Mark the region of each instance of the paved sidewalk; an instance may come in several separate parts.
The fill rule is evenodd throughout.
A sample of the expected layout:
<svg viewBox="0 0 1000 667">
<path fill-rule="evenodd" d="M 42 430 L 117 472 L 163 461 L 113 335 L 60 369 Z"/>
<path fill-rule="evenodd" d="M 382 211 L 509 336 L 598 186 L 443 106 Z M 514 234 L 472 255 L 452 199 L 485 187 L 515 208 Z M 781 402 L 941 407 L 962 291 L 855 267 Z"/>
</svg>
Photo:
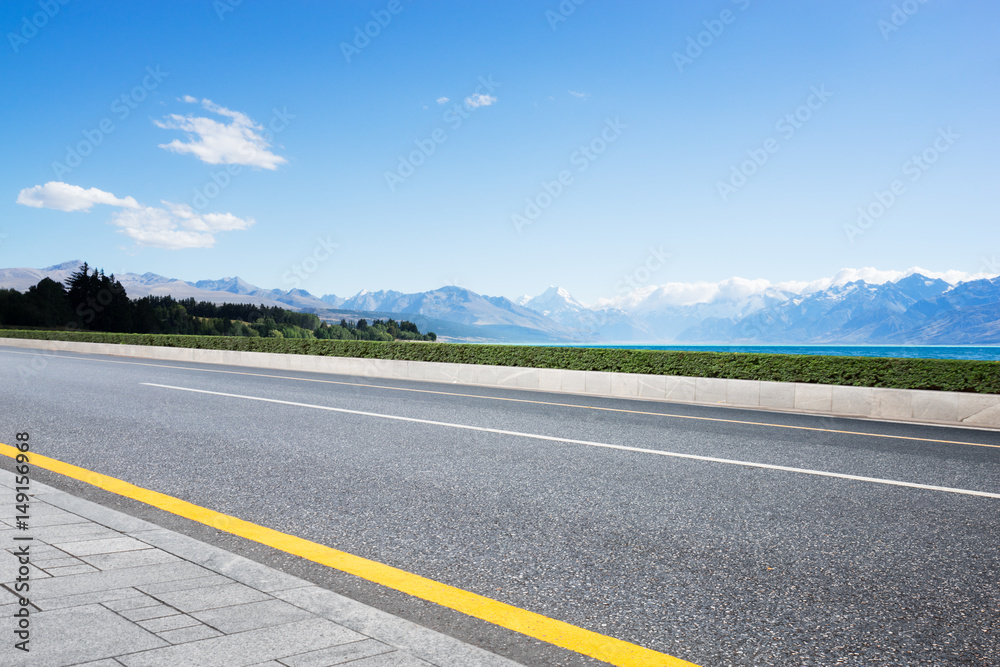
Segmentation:
<svg viewBox="0 0 1000 667">
<path fill-rule="evenodd" d="M 512 666 L 516 663 L 213 546 L 32 481 L 29 530 L 16 530 L 14 475 L 0 469 L 0 581 L 0 664 L 11 667 L 202 667 L 248 665 L 264 667 L 322 667 L 345 664 L 354 667 L 402 667 L 436 665 L 443 667 Z M 30 544 L 30 653 L 15 649 L 19 602 L 13 588 L 19 565 L 14 552 L 23 545 Z M 13 540 L 28 535 L 31 541 Z"/>
</svg>

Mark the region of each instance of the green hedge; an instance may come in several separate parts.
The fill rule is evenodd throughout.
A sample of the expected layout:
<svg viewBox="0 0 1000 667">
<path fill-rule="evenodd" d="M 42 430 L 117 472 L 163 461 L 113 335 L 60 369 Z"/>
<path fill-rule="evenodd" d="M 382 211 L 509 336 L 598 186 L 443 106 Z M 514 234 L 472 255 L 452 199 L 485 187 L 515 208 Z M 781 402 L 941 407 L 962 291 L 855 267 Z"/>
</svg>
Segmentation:
<svg viewBox="0 0 1000 667">
<path fill-rule="evenodd" d="M 619 372 L 893 388 L 939 390 L 1000 394 L 1000 362 L 978 361 L 705 352 L 495 345 L 259 338 L 47 331 L 2 330 L 0 337 L 245 351 L 528 367 Z"/>
</svg>

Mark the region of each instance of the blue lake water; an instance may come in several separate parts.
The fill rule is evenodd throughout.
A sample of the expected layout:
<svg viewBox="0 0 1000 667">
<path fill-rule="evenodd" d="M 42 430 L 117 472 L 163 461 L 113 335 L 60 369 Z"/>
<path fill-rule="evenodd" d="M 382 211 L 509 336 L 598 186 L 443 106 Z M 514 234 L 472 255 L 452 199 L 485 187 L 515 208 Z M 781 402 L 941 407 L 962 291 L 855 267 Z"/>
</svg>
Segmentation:
<svg viewBox="0 0 1000 667">
<path fill-rule="evenodd" d="M 685 351 L 706 351 L 740 353 L 794 354 L 811 355 L 850 356 L 945 359 L 962 359 L 1000 361 L 1000 346 L 878 346 L 856 345 L 808 345 L 790 346 L 768 345 L 581 345 L 575 347 L 592 347 L 622 349 L 639 349 Z"/>
</svg>

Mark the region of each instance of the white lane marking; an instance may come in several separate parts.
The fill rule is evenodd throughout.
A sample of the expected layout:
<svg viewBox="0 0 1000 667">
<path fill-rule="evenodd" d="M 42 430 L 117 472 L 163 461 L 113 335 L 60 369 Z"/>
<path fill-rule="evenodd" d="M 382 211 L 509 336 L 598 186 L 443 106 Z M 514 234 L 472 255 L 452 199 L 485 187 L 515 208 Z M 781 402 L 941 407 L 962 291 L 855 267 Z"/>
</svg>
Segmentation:
<svg viewBox="0 0 1000 667">
<path fill-rule="evenodd" d="M 444 422 L 341 408 L 205 390 L 150 383 L 140 383 L 147 386 L 250 400 L 386 419 L 506 435 L 541 440 L 566 443 L 701 461 L 745 466 L 819 476 L 944 492 L 1000 499 L 1000 493 L 995 493 L 938 486 L 815 470 L 697 455 L 581 440 Z"/>
</svg>

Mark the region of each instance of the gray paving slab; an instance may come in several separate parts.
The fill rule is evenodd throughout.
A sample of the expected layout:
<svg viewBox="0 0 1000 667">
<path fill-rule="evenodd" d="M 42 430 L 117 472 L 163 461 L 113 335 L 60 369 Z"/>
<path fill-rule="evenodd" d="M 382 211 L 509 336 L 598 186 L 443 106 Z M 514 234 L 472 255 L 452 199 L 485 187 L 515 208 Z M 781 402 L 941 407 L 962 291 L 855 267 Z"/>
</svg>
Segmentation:
<svg viewBox="0 0 1000 667">
<path fill-rule="evenodd" d="M 118 536 L 110 539 L 99 539 L 75 540 L 71 542 L 63 541 L 52 541 L 53 545 L 66 552 L 79 557 L 101 554 L 150 549 L 150 545 L 130 537 Z"/>
<path fill-rule="evenodd" d="M 177 615 L 147 620 L 136 623 L 151 632 L 157 633 L 198 625 L 203 625 L 200 621 L 186 614 L 177 614 Z"/>
<path fill-rule="evenodd" d="M 152 606 L 124 610 L 117 612 L 123 617 L 133 621 L 140 621 L 171 616 L 179 613 L 177 609 L 168 605 L 159 604 Z"/>
<path fill-rule="evenodd" d="M 357 660 L 396 651 L 395 648 L 373 639 L 365 639 L 359 641 L 282 658 L 279 662 L 288 667 L 326 667 L 330 665 L 338 665 Z"/>
<path fill-rule="evenodd" d="M 57 595 L 43 600 L 37 599 L 32 595 L 32 603 L 44 610 L 50 610 L 82 606 L 134 597 L 142 594 L 134 588 L 127 587 L 115 589 L 95 591 L 79 594 L 61 596 Z"/>
<path fill-rule="evenodd" d="M 191 616 L 228 634 L 254 629 L 278 625 L 306 619 L 314 616 L 310 612 L 280 600 L 271 599 L 262 601 L 201 611 L 191 612 Z"/>
<path fill-rule="evenodd" d="M 222 636 L 223 633 L 213 628 L 203 624 L 183 628 L 158 632 L 157 636 L 175 645 L 185 643 L 203 640 Z"/>
<path fill-rule="evenodd" d="M 47 580 L 36 582 L 32 589 L 32 599 L 43 600 L 57 597 L 139 586 L 145 584 L 151 584 L 197 578 L 211 573 L 193 563 L 181 562 L 152 565 L 148 567 L 106 571 L 60 578 L 58 582 Z"/>
<path fill-rule="evenodd" d="M 10 662 L 3 662 L 11 667 L 60 667 L 112 657 L 141 650 L 169 646 L 167 642 L 99 605 L 88 606 L 37 613 L 32 616 L 30 653 L 26 656 L 10 655 Z"/>
<path fill-rule="evenodd" d="M 179 591 L 220 585 L 229 583 L 233 583 L 233 580 L 217 574 L 204 571 L 201 575 L 189 578 L 145 584 L 137 585 L 136 588 L 149 595 L 157 595 L 164 593 L 175 591 Z"/>
<path fill-rule="evenodd" d="M 135 567 L 172 562 L 179 562 L 181 559 L 174 555 L 157 549 L 143 549 L 145 550 L 103 554 L 98 554 L 83 557 L 79 559 L 101 570 L 110 570 Z"/>
<path fill-rule="evenodd" d="M 171 531 L 158 530 L 133 534 L 136 538 L 179 557 L 225 575 L 239 582 L 266 592 L 288 589 L 303 586 L 304 582 L 299 578 L 289 575 L 213 546 L 186 537 Z"/>
<path fill-rule="evenodd" d="M 162 667 L 167 664 L 173 667 L 229 667 L 233 665 L 246 665 L 263 660 L 274 659 L 297 652 L 319 649 L 360 640 L 363 636 L 324 619 L 314 618 L 308 620 L 276 627 L 249 631 L 196 642 L 125 655 L 118 658 L 126 667 Z"/>
<path fill-rule="evenodd" d="M 155 524 L 142 520 L 78 497 L 52 489 L 50 493 L 35 491 L 36 498 L 71 513 L 87 517 L 88 520 L 93 521 L 114 530 L 125 533 L 131 533 L 159 528 Z M 32 485 L 34 490 L 35 481 Z"/>
<path fill-rule="evenodd" d="M 378 655 L 350 662 L 351 667 L 427 667 L 433 664 L 401 652 L 396 652 L 387 654 Z"/>
<path fill-rule="evenodd" d="M 143 595 L 136 596 L 102 603 L 105 607 L 118 612 L 130 609 L 135 609 L 163 604 L 151 596 Z"/>
<path fill-rule="evenodd" d="M 160 600 L 184 612 L 193 612 L 272 599 L 271 597 L 262 592 L 238 583 L 232 583 L 224 585 L 164 593 L 157 595 Z"/>
<path fill-rule="evenodd" d="M 511 665 L 511 661 L 414 623 L 402 619 L 318 587 L 313 587 L 276 592 L 275 596 L 392 646 L 406 649 L 414 655 L 442 667 L 464 667 L 468 665 L 500 666 Z"/>
<path fill-rule="evenodd" d="M 99 570 L 88 564 L 77 564 L 58 567 L 51 567 L 45 568 L 45 571 L 53 577 L 73 575 L 92 572 L 98 572 Z"/>
</svg>

